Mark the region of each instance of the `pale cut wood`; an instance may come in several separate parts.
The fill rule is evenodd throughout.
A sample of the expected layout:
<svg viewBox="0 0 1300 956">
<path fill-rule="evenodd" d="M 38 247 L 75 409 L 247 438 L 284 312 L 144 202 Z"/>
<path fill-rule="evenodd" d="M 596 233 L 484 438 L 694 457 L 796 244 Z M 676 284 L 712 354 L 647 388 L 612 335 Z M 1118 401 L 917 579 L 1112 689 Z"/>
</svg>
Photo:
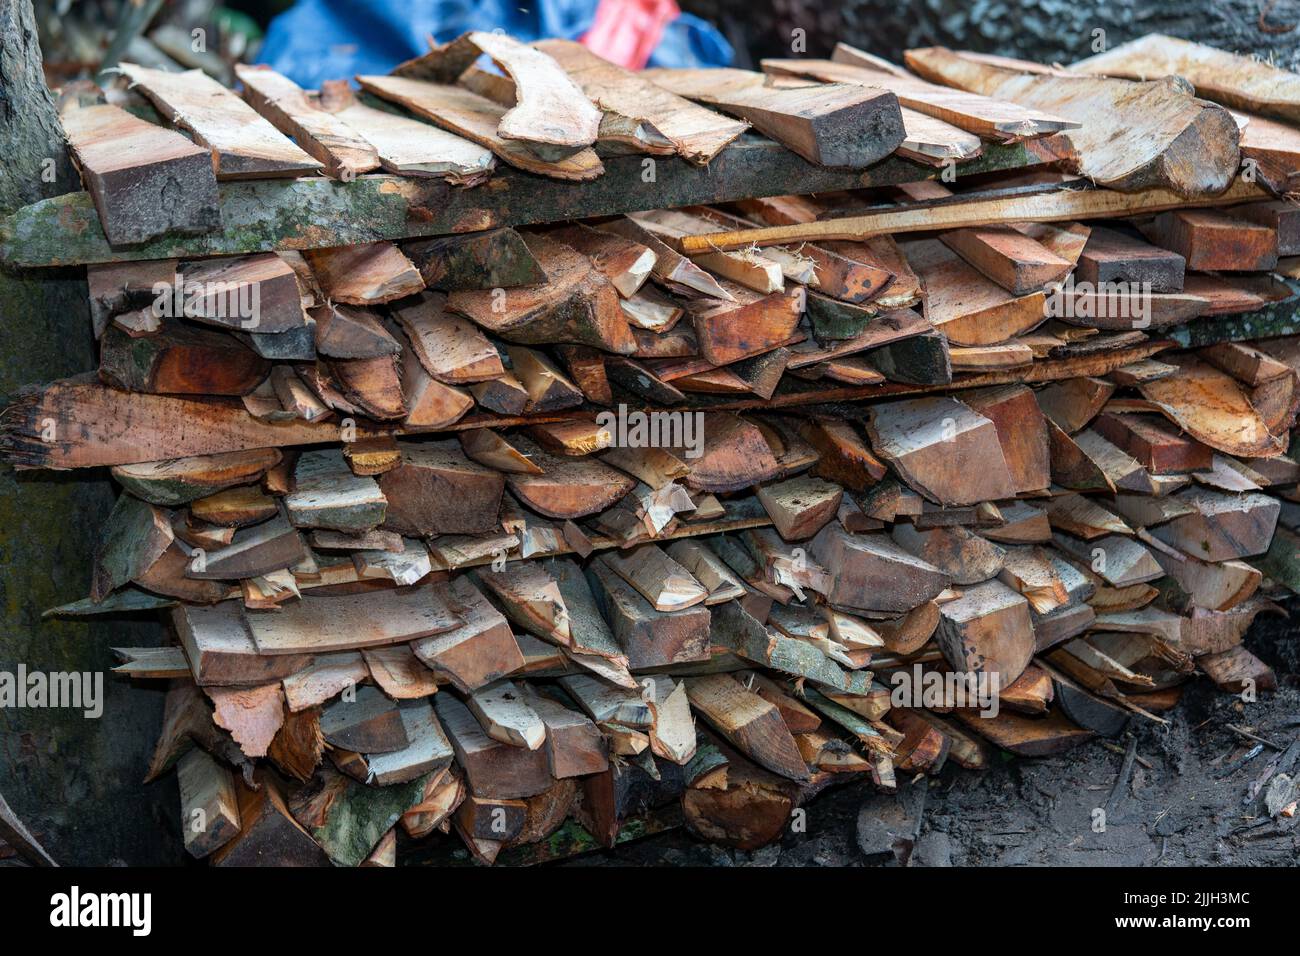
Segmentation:
<svg viewBox="0 0 1300 956">
<path fill-rule="evenodd" d="M 1149 550 L 1131 538 L 1112 534 L 1090 541 L 1083 541 L 1069 534 L 1053 534 L 1053 541 L 1060 550 L 1072 556 L 1081 564 L 1088 567 L 1114 588 L 1120 588 L 1152 581 L 1162 576 L 1164 572 L 1152 556 Z"/>
<path fill-rule="evenodd" d="M 653 723 L 649 733 L 650 747 L 653 754 L 680 766 L 686 765 L 695 755 L 697 748 L 697 735 L 691 711 L 685 682 L 676 682 L 665 674 L 645 678 L 643 685 L 646 689 L 653 715 Z"/>
<path fill-rule="evenodd" d="M 380 162 L 375 148 L 334 114 L 321 109 L 312 102 L 306 92 L 289 78 L 269 68 L 235 64 L 235 75 L 245 87 L 245 96 L 252 106 L 284 134 L 292 137 L 300 147 L 322 163 L 327 174 L 346 181 L 357 175 L 379 168 Z"/>
<path fill-rule="evenodd" d="M 938 644 L 955 671 L 995 675 L 1001 688 L 1009 687 L 1024 671 L 1035 652 L 1034 636 L 1027 599 L 998 580 L 992 580 L 965 590 L 960 598 L 942 605 L 938 634 Z"/>
<path fill-rule="evenodd" d="M 385 694 L 396 700 L 411 700 L 425 698 L 437 692 L 439 683 L 437 674 L 416 657 L 410 645 L 396 644 L 386 646 L 362 649 L 362 656 L 370 670 L 372 678 Z"/>
<path fill-rule="evenodd" d="M 906 65 L 926 79 L 1030 107 L 1045 109 L 1083 124 L 1080 128 L 1063 131 L 1059 136 L 1069 144 L 1067 167 L 1098 184 L 1128 190 L 1162 186 L 1188 198 L 1220 192 L 1230 184 L 1239 166 L 1237 127 L 1231 115 L 1223 108 L 1191 96 L 1180 82 L 1169 78 L 1140 83 L 1125 80 L 1062 73 L 1030 74 L 982 61 L 939 47 L 906 51 Z"/>
<path fill-rule="evenodd" d="M 564 180 L 581 181 L 594 179 L 605 171 L 594 150 L 588 147 L 556 161 L 548 161 L 535 154 L 524 141 L 502 137 L 498 126 L 508 110 L 493 101 L 459 87 L 396 76 L 365 75 L 356 78 L 364 90 L 404 106 L 418 115 L 455 134 L 489 149 L 504 162 L 523 170 Z"/>
<path fill-rule="evenodd" d="M 776 88 L 766 85 L 762 74 L 737 69 L 652 69 L 643 73 L 654 83 L 684 97 L 709 105 L 749 121 L 756 129 L 783 144 L 812 163 L 830 167 L 861 168 L 881 160 L 901 144 L 904 138 L 903 122 L 897 98 L 890 92 L 857 84 L 832 82 L 795 88 Z"/>
<path fill-rule="evenodd" d="M 1170 361 L 1180 369 L 1177 375 L 1142 383 L 1138 387 L 1145 399 L 1193 438 L 1221 452 L 1240 457 L 1272 457 L 1285 451 L 1284 444 L 1271 433 L 1235 380 L 1226 374 L 1191 356 L 1174 356 Z"/>
<path fill-rule="evenodd" d="M 543 158 L 557 159 L 596 143 L 602 115 L 563 70 L 548 54 L 499 32 L 472 31 L 396 67 L 394 75 L 454 84 L 481 52 L 487 55 L 514 80 L 514 105 L 500 117 L 497 132 L 504 139 L 521 141 Z"/>
<path fill-rule="evenodd" d="M 520 686 L 509 680 L 505 680 L 477 689 L 467 697 L 466 704 L 490 737 L 511 745 L 536 750 L 542 746 L 546 738 L 546 727 L 541 718 L 529 704 Z"/>
<path fill-rule="evenodd" d="M 1028 108 L 1006 100 L 1000 100 L 931 83 L 900 69 L 885 69 L 886 63 L 842 42 L 837 44 L 831 60 L 807 59 L 763 59 L 761 68 L 772 74 L 807 77 L 826 83 L 854 84 L 886 90 L 895 94 L 901 106 L 986 139 L 1003 140 L 1032 138 L 1079 127 L 1080 123 L 1057 116 L 1047 111 Z"/>
<path fill-rule="evenodd" d="M 466 693 L 523 668 L 525 660 L 504 616 L 494 608 L 466 576 L 458 576 L 451 581 L 432 585 L 441 595 L 441 599 L 462 621 L 458 626 L 441 634 L 412 641 L 411 647 L 417 657 L 429 667 Z"/>
<path fill-rule="evenodd" d="M 411 261 L 391 242 L 379 242 L 338 248 L 305 250 L 304 254 L 323 290 L 333 301 L 356 305 L 380 304 L 421 292 L 424 287 L 423 279 Z"/>
<path fill-rule="evenodd" d="M 1277 499 L 1261 493 L 1227 494 L 1207 488 L 1192 487 L 1178 493 L 1177 499 L 1191 508 L 1190 513 L 1182 515 L 1151 529 L 1152 536 L 1201 561 L 1216 562 L 1254 556 L 1267 552 L 1277 524 L 1281 506 Z"/>
<path fill-rule="evenodd" d="M 653 276 L 669 288 L 680 287 L 697 292 L 712 298 L 733 301 L 733 296 L 719 284 L 715 278 L 641 224 L 626 215 L 609 221 L 596 223 L 595 228 L 641 243 L 651 249 L 656 258 L 652 271 Z M 714 251 L 708 245 L 702 245 L 694 251 L 704 254 Z"/>
<path fill-rule="evenodd" d="M 104 104 L 64 110 L 61 121 L 73 158 L 94 201 L 107 240 L 114 245 L 140 243 L 169 232 L 204 233 L 220 227 L 221 218 L 211 153 L 174 131 L 140 120 L 115 105 Z"/>
<path fill-rule="evenodd" d="M 322 88 L 319 105 L 322 109 L 332 113 L 371 145 L 384 169 L 403 176 L 444 178 L 456 185 L 473 185 L 486 178 L 495 168 L 496 162 L 491 150 L 432 125 L 358 102 L 347 81 L 327 81 Z"/>
<path fill-rule="evenodd" d="M 1044 295 L 1039 291 L 1017 296 L 1010 295 L 959 256 L 934 239 L 902 243 L 904 255 L 926 288 L 926 316 L 952 344 L 970 346 L 997 344 L 1039 326 L 1047 317 Z"/>
<path fill-rule="evenodd" d="M 1300 79 L 1292 72 L 1255 58 L 1239 55 L 1171 36 L 1152 33 L 1075 63 L 1070 69 L 1085 73 L 1142 79 L 1170 75 L 1181 76 L 1193 84 L 1199 95 L 1225 105 L 1268 115 L 1300 124 Z"/>
<path fill-rule="evenodd" d="M 453 749 L 429 702 L 421 700 L 409 700 L 401 703 L 397 709 L 409 742 L 406 747 L 387 753 L 366 755 L 369 776 L 367 782 L 383 787 L 412 781 L 426 774 L 446 769 L 452 763 Z"/>
<path fill-rule="evenodd" d="M 606 554 L 602 559 L 607 566 L 636 589 L 659 612 L 681 611 L 702 603 L 709 597 L 708 591 L 685 569 L 654 544 L 645 544 L 633 549 Z"/>
<path fill-rule="evenodd" d="M 795 742 L 776 707 L 757 695 L 747 691 L 730 675 L 719 674 L 703 677 L 688 678 L 685 682 L 691 706 L 719 733 L 744 754 L 771 771 L 792 780 L 804 781 L 809 779 L 809 774 Z"/>
<path fill-rule="evenodd" d="M 504 371 L 499 353 L 475 325 L 446 311 L 446 295 L 436 292 L 425 292 L 417 298 L 393 306 L 393 314 L 406 332 L 414 352 L 430 375 L 439 381 L 449 384 L 464 384 L 498 378 Z"/>
<path fill-rule="evenodd" d="M 760 485 L 757 490 L 757 496 L 783 539 L 787 541 L 805 540 L 812 537 L 837 514 L 843 495 L 841 487 L 818 478 L 804 475 L 773 484 Z"/>
<path fill-rule="evenodd" d="M 313 657 L 274 657 L 267 655 L 269 660 L 305 660 L 307 664 L 283 679 L 282 686 L 291 712 L 300 712 L 316 706 L 350 688 L 355 690 L 356 686 L 369 678 L 369 669 L 359 652 L 340 652 Z"/>
<path fill-rule="evenodd" d="M 194 747 L 181 758 L 177 766 L 184 843 L 187 851 L 196 858 L 204 858 L 228 843 L 239 833 L 240 821 L 237 796 L 232 773 L 202 749 Z"/>
<path fill-rule="evenodd" d="M 461 623 L 457 615 L 444 603 L 436 590 L 426 585 L 407 589 L 369 591 L 333 596 L 309 596 L 276 612 L 250 612 L 247 621 L 259 651 L 270 655 L 324 652 L 385 645 L 451 631 Z"/>
<path fill-rule="evenodd" d="M 872 408 L 867 428 L 875 450 L 894 465 L 909 484 L 936 502 L 946 505 L 965 505 L 1015 496 L 1015 486 L 1002 453 L 997 430 L 993 422 L 952 398 L 926 398 L 878 405 Z"/>
<path fill-rule="evenodd" d="M 705 605 L 714 605 L 743 597 L 747 593 L 743 583 L 707 545 L 695 539 L 684 538 L 671 542 L 666 549 L 668 555 L 685 569 L 708 590 L 708 596 L 705 600 Z"/>
<path fill-rule="evenodd" d="M 142 90 L 164 116 L 192 134 L 197 142 L 211 150 L 215 172 L 219 179 L 239 179 L 305 175 L 320 169 L 322 165 L 284 136 L 233 92 L 199 70 L 172 73 L 123 62 L 119 68 L 133 86 Z"/>
<path fill-rule="evenodd" d="M 288 519 L 296 527 L 324 528 L 358 535 L 374 529 L 383 522 L 387 502 L 374 478 L 354 474 L 339 449 L 308 450 L 299 457 L 294 470 L 294 490 L 282 499 Z"/>
<path fill-rule="evenodd" d="M 811 223 L 711 233 L 683 238 L 679 244 L 685 252 L 722 251 L 750 246 L 791 245 L 806 241 L 859 240 L 911 232 L 1015 223 L 1053 222 L 1133 216 L 1192 206 L 1232 205 L 1239 202 L 1269 198 L 1268 192 L 1260 185 L 1239 178 L 1228 183 L 1220 193 L 1188 199 L 1171 189 L 1155 186 L 1131 193 L 1115 189 L 1086 189 L 1056 185 L 988 198 L 977 194 L 916 204 L 863 215 L 831 218 Z"/>
<path fill-rule="evenodd" d="M 311 658 L 303 655 L 291 655 L 273 658 L 260 655 L 237 601 L 224 601 L 208 607 L 180 604 L 171 611 L 171 621 L 189 662 L 189 670 L 199 686 L 251 684 L 287 678 L 311 664 Z M 290 696 L 291 707 L 295 700 Z"/>
<path fill-rule="evenodd" d="M 214 704 L 212 719 L 215 725 L 228 731 L 245 755 L 251 758 L 264 757 L 274 737 L 284 721 L 284 699 L 279 682 L 250 687 L 207 687 L 203 689 Z"/>
<path fill-rule="evenodd" d="M 536 47 L 555 59 L 605 115 L 624 118 L 645 126 L 651 134 L 666 139 L 684 159 L 697 165 L 705 165 L 748 127 L 747 123 L 734 120 L 697 105 L 664 89 L 640 75 L 610 63 L 575 41 L 551 39 L 537 42 Z"/>
<path fill-rule="evenodd" d="M 862 80 L 895 92 L 903 105 L 946 121 L 989 139 L 1033 138 L 1077 127 L 1078 123 L 1050 113 L 1026 108 L 1007 101 L 995 100 L 927 82 L 897 65 L 842 42 L 835 45 L 830 63 L 810 61 L 819 68 L 835 67 L 837 71 L 850 66 L 862 71 Z M 843 81 L 850 81 L 846 73 Z"/>
</svg>

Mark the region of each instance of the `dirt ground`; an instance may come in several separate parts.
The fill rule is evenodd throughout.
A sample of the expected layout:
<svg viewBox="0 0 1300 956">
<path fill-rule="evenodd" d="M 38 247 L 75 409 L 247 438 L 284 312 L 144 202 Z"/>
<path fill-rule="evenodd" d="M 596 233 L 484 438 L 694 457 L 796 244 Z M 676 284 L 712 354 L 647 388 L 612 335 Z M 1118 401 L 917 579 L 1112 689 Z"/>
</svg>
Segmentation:
<svg viewBox="0 0 1300 956">
<path fill-rule="evenodd" d="M 911 819 L 919 812 L 920 828 L 910 866 L 1059 866 L 1296 865 L 1300 860 L 1300 816 L 1277 824 L 1246 798 L 1248 786 L 1271 760 L 1300 736 L 1300 602 L 1292 602 L 1292 618 L 1260 617 L 1246 639 L 1247 645 L 1278 672 L 1279 691 L 1250 704 L 1220 692 L 1203 676 L 1189 686 L 1165 727 L 1136 717 L 1116 741 L 1094 740 L 1064 755 L 1042 759 L 1018 759 L 1004 753 L 990 770 L 977 774 L 948 764 L 938 777 L 902 784 L 898 796 L 878 795 L 869 784 L 850 784 L 826 792 L 807 805 L 806 832 L 789 832 L 780 843 L 750 853 L 705 845 L 679 830 L 571 860 L 561 865 L 861 866 L 902 864 L 890 853 L 866 855 L 859 845 L 859 827 L 869 841 L 881 818 L 902 812 Z M 1116 786 L 1128 747 L 1136 740 L 1136 757 L 1127 786 Z M 1272 743 L 1263 745 L 1228 728 L 1229 724 Z"/>
</svg>

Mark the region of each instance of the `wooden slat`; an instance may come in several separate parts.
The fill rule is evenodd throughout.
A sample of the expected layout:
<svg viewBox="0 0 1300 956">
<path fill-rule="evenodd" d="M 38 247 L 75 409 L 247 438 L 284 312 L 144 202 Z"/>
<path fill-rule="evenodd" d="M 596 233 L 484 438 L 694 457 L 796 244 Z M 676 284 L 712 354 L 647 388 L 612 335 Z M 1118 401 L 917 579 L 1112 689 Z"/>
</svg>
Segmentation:
<svg viewBox="0 0 1300 956">
<path fill-rule="evenodd" d="M 153 102 L 163 114 L 194 135 L 196 141 L 212 150 L 216 174 L 219 179 L 230 179 L 301 176 L 321 169 L 322 164 L 295 145 L 235 94 L 199 70 L 172 73 L 123 62 L 120 68 L 125 76 Z"/>
<path fill-rule="evenodd" d="M 642 182 L 642 155 L 606 157 L 608 175 L 577 189 L 564 183 L 509 169 L 501 170 L 481 188 L 466 189 L 438 180 L 369 174 L 347 183 L 314 176 L 289 182 L 226 182 L 220 186 L 223 229 L 195 237 L 168 236 L 127 248 L 113 249 L 105 239 L 91 197 L 85 192 L 69 193 L 22 208 L 0 223 L 0 257 L 17 266 L 55 265 L 212 256 L 281 249 L 319 248 L 618 214 L 630 211 L 796 193 L 809 193 L 900 183 L 936 175 L 936 171 L 893 156 L 862 172 L 835 171 L 814 166 L 778 144 L 748 136 L 719 153 L 706 170 L 672 156 L 656 159 L 654 182 Z M 980 160 L 958 166 L 958 176 L 1036 163 L 1022 145 L 989 147 Z M 1263 192 L 1240 199 L 1265 198 Z"/>
</svg>

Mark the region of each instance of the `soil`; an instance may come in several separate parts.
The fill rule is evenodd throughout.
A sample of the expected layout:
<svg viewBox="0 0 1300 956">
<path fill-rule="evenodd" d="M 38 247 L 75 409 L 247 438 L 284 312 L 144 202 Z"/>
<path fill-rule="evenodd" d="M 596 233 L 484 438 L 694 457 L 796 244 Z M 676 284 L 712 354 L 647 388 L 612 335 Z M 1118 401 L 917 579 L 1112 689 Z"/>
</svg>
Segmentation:
<svg viewBox="0 0 1300 956">
<path fill-rule="evenodd" d="M 866 855 L 859 846 L 859 825 L 870 835 L 875 821 L 903 811 L 920 814 L 920 829 L 908 866 L 1064 866 L 1295 865 L 1300 857 L 1300 816 L 1275 822 L 1245 795 L 1273 756 L 1300 737 L 1300 637 L 1294 624 L 1299 601 L 1291 603 L 1291 619 L 1261 616 L 1247 636 L 1246 645 L 1276 670 L 1280 690 L 1249 703 L 1219 691 L 1203 676 L 1190 683 L 1166 726 L 1135 717 L 1117 740 L 1093 740 L 1061 756 L 1023 760 L 1004 753 L 991 769 L 977 774 L 948 764 L 937 777 L 901 783 L 897 796 L 878 794 L 869 783 L 848 784 L 824 793 L 807 806 L 805 832 L 789 832 L 779 843 L 750 853 L 707 845 L 678 830 L 570 860 L 560 865 L 857 866 L 903 866 L 893 853 Z M 1128 785 L 1117 785 L 1127 748 L 1135 745 L 1136 758 Z M 1232 731 L 1228 724 L 1271 742 L 1271 747 Z"/>
</svg>

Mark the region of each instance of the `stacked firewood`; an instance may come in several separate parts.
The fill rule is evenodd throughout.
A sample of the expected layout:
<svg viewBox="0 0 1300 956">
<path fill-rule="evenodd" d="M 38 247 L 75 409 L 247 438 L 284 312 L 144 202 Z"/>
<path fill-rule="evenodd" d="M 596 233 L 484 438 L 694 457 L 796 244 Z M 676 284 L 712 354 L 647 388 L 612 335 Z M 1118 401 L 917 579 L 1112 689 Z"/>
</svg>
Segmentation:
<svg viewBox="0 0 1300 956">
<path fill-rule="evenodd" d="M 21 213 L 5 227 L 7 254 L 32 266 L 87 262 L 99 373 L 30 390 L 3 413 L 3 448 L 18 467 L 109 467 L 122 492 L 97 542 L 90 595 L 55 614 L 162 611 L 176 640 L 166 647 L 121 648 L 123 675 L 172 681 L 150 779 L 177 769 L 187 848 L 220 864 L 392 864 L 398 839 L 455 831 L 478 861 L 530 861 L 683 822 L 697 837 L 750 849 L 781 837 L 795 809 L 832 783 L 858 779 L 890 791 L 902 776 L 985 766 L 996 747 L 1024 757 L 1054 753 L 1169 710 L 1198 671 L 1229 692 L 1267 692 L 1275 677 L 1241 642 L 1254 618 L 1300 587 L 1300 466 L 1288 453 L 1300 403 L 1300 336 L 1287 335 L 1300 255 L 1300 210 L 1284 197 L 1300 167 L 1300 131 L 1211 102 L 1300 122 L 1300 78 L 1248 61 L 1158 37 L 1065 70 L 938 50 L 909 51 L 908 70 L 845 47 L 832 59 L 765 62 L 767 71 L 622 71 L 573 44 L 470 34 L 384 76 L 312 94 L 267 70 L 239 68 L 245 99 L 199 75 L 122 70 L 187 136 L 147 118 L 134 90 L 64 97 L 64 119 L 89 194 Z M 334 224 L 290 223 L 278 241 L 241 248 L 231 218 L 279 193 L 228 191 L 242 178 L 319 180 L 347 196 L 376 184 L 374 218 L 421 176 L 485 204 L 450 235 L 424 236 L 425 207 L 357 242 L 328 243 Z M 722 180 L 706 205 L 656 201 L 656 175 L 764 146 L 734 140 L 750 125 L 816 167 L 863 169 L 860 181 L 810 195 L 735 195 Z M 631 150 L 651 173 L 588 217 L 531 215 L 521 194 L 507 223 L 491 196 L 560 178 L 578 195 Z M 34 263 L 53 231 L 81 217 L 98 228 Z M 1010 139 L 1025 152 L 999 169 L 960 166 Z M 899 164 L 886 184 L 868 177 L 881 161 Z M 505 74 L 474 66 L 485 52 Z"/>
</svg>

